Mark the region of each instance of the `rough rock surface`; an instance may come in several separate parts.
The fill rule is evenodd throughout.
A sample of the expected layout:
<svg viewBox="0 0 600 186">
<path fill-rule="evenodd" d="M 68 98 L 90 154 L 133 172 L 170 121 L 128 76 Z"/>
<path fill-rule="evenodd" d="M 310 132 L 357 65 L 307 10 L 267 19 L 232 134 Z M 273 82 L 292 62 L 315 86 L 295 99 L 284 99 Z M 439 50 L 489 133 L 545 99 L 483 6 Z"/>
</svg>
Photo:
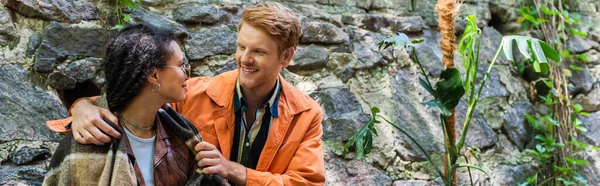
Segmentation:
<svg viewBox="0 0 600 186">
<path fill-rule="evenodd" d="M 15 164 L 20 165 L 28 163 L 33 161 L 46 159 L 49 154 L 49 153 L 48 149 L 39 149 L 27 148 L 23 148 L 19 150 L 14 152 L 9 155 L 10 160 Z"/>
<path fill-rule="evenodd" d="M 33 18 L 39 18 L 50 21 L 69 22 L 74 22 L 84 20 L 88 20 L 97 19 L 97 8 L 93 3 L 85 0 L 38 0 L 34 1 L 30 0 L 2 0 L 2 4 L 23 16 Z"/>
<path fill-rule="evenodd" d="M 227 55 L 235 53 L 236 48 L 235 41 L 237 37 L 237 33 L 230 28 L 226 26 L 216 26 L 218 27 L 203 28 L 191 34 L 191 38 L 186 41 L 186 47 L 187 53 L 189 60 L 199 60 L 203 58 L 220 54 L 227 54 Z"/>
<path fill-rule="evenodd" d="M 107 32 L 101 28 L 87 28 L 75 27 L 61 24 L 53 21 L 46 29 L 42 40 L 35 56 L 35 60 L 34 69 L 39 72 L 51 72 L 55 65 L 55 63 L 61 62 L 66 58 L 71 56 L 76 57 L 103 57 L 105 52 L 109 37 Z"/>
<path fill-rule="evenodd" d="M 0 65 L 0 121 L 4 121 L 0 125 L 0 140 L 6 141 L 22 139 L 29 140 L 56 141 L 61 139 L 59 135 L 49 130 L 45 125 L 45 120 L 57 119 L 66 117 L 66 111 L 54 97 L 45 92 L 41 89 L 28 82 L 30 74 L 17 65 Z"/>
<path fill-rule="evenodd" d="M 355 96 L 346 88 L 329 88 L 327 89 L 317 91 L 311 94 L 311 97 L 317 101 L 322 106 L 324 111 L 323 122 L 323 128 L 324 132 L 323 137 L 324 140 L 345 140 L 350 138 L 354 132 L 359 129 L 369 121 L 369 116 L 363 112 Z"/>
</svg>

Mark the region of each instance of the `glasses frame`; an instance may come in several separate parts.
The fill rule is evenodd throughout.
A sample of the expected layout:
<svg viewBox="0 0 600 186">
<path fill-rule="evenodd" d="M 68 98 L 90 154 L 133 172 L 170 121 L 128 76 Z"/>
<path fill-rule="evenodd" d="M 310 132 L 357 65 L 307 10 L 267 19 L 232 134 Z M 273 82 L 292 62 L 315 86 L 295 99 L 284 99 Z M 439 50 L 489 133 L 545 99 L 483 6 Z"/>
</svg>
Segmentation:
<svg viewBox="0 0 600 186">
<path fill-rule="evenodd" d="M 175 68 L 179 68 L 183 71 L 187 78 L 190 78 L 191 76 L 191 65 L 189 64 L 183 64 L 180 66 L 162 66 L 164 67 Z"/>
</svg>

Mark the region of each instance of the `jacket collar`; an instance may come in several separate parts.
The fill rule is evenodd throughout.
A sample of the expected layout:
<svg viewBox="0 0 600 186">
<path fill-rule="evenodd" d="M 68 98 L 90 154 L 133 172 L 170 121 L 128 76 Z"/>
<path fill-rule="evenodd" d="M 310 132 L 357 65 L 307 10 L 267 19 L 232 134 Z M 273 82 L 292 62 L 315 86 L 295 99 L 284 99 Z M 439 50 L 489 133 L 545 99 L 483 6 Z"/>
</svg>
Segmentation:
<svg viewBox="0 0 600 186">
<path fill-rule="evenodd" d="M 232 108 L 236 83 L 240 71 L 236 70 L 229 71 L 222 74 L 214 77 L 207 89 L 207 94 L 217 105 L 228 108 Z M 302 92 L 296 89 L 290 84 L 280 75 L 278 76 L 281 87 L 281 93 L 280 97 L 278 101 L 279 109 L 287 109 L 288 113 L 295 115 L 303 111 L 310 109 L 308 97 L 304 96 Z"/>
<path fill-rule="evenodd" d="M 273 117 L 278 118 L 278 100 L 281 94 L 281 87 L 279 79 L 279 77 L 276 82 L 276 86 L 266 103 L 263 104 L 261 108 L 267 107 L 265 108 L 271 108 L 266 110 L 273 116 Z M 233 102 L 234 100 L 234 112 L 237 113 L 241 108 L 243 113 L 247 107 L 247 104 L 243 95 L 240 84 L 239 83 L 239 78 L 237 78 L 236 83 L 235 91 L 234 94 L 235 96 Z"/>
</svg>

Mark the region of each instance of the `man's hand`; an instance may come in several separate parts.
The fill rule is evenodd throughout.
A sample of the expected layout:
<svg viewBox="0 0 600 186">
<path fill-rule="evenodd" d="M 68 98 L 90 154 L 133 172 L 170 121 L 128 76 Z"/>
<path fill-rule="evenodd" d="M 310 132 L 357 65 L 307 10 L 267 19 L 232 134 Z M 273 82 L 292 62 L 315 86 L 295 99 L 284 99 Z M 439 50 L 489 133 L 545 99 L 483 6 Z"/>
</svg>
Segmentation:
<svg viewBox="0 0 600 186">
<path fill-rule="evenodd" d="M 76 102 L 71 112 L 73 116 L 72 125 L 72 130 L 75 141 L 82 144 L 91 144 L 102 145 L 111 141 L 111 138 L 102 132 L 103 131 L 112 136 L 116 138 L 120 138 L 121 134 L 104 121 L 102 118 L 106 118 L 115 123 L 119 122 L 117 119 L 109 110 L 93 105 L 91 101 L 86 99 L 80 101 Z"/>
<path fill-rule="evenodd" d="M 198 153 L 195 159 L 198 160 L 198 167 L 201 167 L 203 172 L 207 174 L 216 174 L 220 176 L 225 179 L 231 181 L 237 185 L 246 185 L 246 167 L 235 162 L 228 161 L 215 146 L 209 143 L 205 142 L 200 142 L 195 146 L 195 150 L 199 152 Z"/>
</svg>

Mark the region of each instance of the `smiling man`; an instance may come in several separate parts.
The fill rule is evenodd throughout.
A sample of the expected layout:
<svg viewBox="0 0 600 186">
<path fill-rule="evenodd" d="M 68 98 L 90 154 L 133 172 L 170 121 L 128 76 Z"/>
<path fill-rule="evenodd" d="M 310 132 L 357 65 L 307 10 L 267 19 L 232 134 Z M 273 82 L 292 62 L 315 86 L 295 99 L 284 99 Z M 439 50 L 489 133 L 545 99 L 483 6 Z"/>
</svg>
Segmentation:
<svg viewBox="0 0 600 186">
<path fill-rule="evenodd" d="M 282 68 L 287 67 L 293 58 L 301 33 L 300 23 L 290 10 L 278 3 L 262 3 L 244 10 L 238 30 L 237 48 L 235 57 L 238 69 L 211 78 L 205 77 L 191 78 L 187 83 L 187 97 L 185 101 L 172 104 L 175 109 L 194 123 L 205 141 L 196 145 L 198 166 L 203 168 L 204 173 L 217 174 L 237 185 L 323 185 L 325 181 L 324 174 L 324 164 L 322 148 L 322 112 L 320 106 L 312 99 L 292 86 L 279 74 Z M 75 103 L 73 107 L 73 131 L 76 141 L 83 143 L 102 144 L 111 140 L 101 130 L 116 138 L 121 135 L 104 123 L 103 118 L 115 119 L 110 112 L 93 105 L 93 100 L 84 99 Z"/>
</svg>

